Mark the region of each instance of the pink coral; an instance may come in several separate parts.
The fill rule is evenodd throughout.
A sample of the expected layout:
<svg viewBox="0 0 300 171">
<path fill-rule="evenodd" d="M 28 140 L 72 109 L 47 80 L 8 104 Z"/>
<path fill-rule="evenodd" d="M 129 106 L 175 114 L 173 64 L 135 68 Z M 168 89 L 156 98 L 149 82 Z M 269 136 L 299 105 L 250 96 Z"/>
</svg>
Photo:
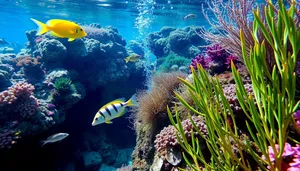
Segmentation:
<svg viewBox="0 0 300 171">
<path fill-rule="evenodd" d="M 299 129 L 300 127 L 300 110 L 298 110 L 294 113 L 295 121 L 296 119 L 296 124 L 298 127 Z"/>
<path fill-rule="evenodd" d="M 169 126 L 164 128 L 160 133 L 156 135 L 156 138 L 154 142 L 155 144 L 155 148 L 163 159 L 168 149 L 176 146 L 179 145 L 176 135 L 177 132 L 173 125 L 169 125 Z M 185 136 L 188 139 L 192 138 L 191 137 L 192 129 L 194 132 L 195 133 L 193 134 L 198 135 L 198 132 L 195 130 L 193 130 L 193 125 L 192 124 L 190 120 L 191 119 L 187 119 L 181 122 L 184 130 Z M 196 116 L 192 116 L 192 120 L 194 121 L 198 128 L 203 134 L 205 136 L 207 135 L 207 131 L 206 126 L 203 120 L 203 119 L 200 118 Z"/>
<path fill-rule="evenodd" d="M 294 147 L 292 147 L 289 143 L 285 143 L 284 150 L 282 156 L 284 157 L 282 163 L 282 170 L 291 171 L 299 171 L 300 169 L 300 146 L 298 145 L 297 145 Z M 270 145 L 268 148 L 269 159 L 273 162 L 275 161 L 275 157 L 274 150 Z M 275 146 L 275 150 L 279 153 L 279 146 L 277 143 Z M 262 158 L 265 160 L 266 160 L 266 158 L 263 154 Z M 289 158 L 292 158 L 292 160 L 289 160 Z M 270 168 L 270 166 L 267 167 Z"/>
<path fill-rule="evenodd" d="M 232 112 L 237 112 L 241 110 L 241 108 L 239 104 L 238 100 L 236 96 L 236 93 L 235 84 L 227 84 L 223 86 L 223 88 L 224 94 L 229 103 L 231 108 L 234 111 Z M 244 85 L 247 92 L 249 94 L 253 92 L 252 85 L 252 84 L 247 83 Z"/>
<path fill-rule="evenodd" d="M 0 93 L 0 106 L 4 106 L 5 105 L 14 103 L 18 98 L 23 97 L 28 97 L 32 95 L 34 90 L 35 90 L 34 86 L 25 82 L 18 82 L 8 88 L 9 89 Z"/>
</svg>

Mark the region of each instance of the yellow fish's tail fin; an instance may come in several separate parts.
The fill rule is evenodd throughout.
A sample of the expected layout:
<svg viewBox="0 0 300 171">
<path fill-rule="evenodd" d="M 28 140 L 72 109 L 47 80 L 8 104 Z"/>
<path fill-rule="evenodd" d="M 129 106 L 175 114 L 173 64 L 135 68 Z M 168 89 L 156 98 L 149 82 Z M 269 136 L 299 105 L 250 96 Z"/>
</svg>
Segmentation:
<svg viewBox="0 0 300 171">
<path fill-rule="evenodd" d="M 37 34 L 35 35 L 41 35 L 49 31 L 50 31 L 49 27 L 45 24 L 39 21 L 32 18 L 30 18 L 31 20 L 37 24 L 39 28 Z"/>
<path fill-rule="evenodd" d="M 127 64 L 129 62 L 129 58 L 126 58 L 124 59 Z"/>
<path fill-rule="evenodd" d="M 138 102 L 137 104 L 136 98 L 136 94 L 135 94 L 126 102 L 127 104 L 127 106 L 137 106 Z"/>
</svg>

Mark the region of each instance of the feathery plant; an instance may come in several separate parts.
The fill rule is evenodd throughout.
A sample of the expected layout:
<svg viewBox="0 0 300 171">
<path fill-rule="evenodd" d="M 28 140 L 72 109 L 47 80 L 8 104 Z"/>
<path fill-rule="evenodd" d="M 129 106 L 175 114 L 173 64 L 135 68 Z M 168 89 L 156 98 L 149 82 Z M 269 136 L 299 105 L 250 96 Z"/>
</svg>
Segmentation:
<svg viewBox="0 0 300 171">
<path fill-rule="evenodd" d="M 72 92 L 76 92 L 76 90 L 75 86 L 69 78 L 59 78 L 55 81 L 54 86 L 54 87 L 57 92 L 67 94 Z"/>
<path fill-rule="evenodd" d="M 232 71 L 236 85 L 236 93 L 239 103 L 250 123 L 246 122 L 247 127 L 252 139 L 266 159 L 262 158 L 260 153 L 251 146 L 249 141 L 242 142 L 240 141 L 233 113 L 225 96 L 222 87 L 217 79 L 209 76 L 202 66 L 198 66 L 198 74 L 192 68 L 193 84 L 181 79 L 181 80 L 188 88 L 190 94 L 199 111 L 191 106 L 177 94 L 176 95 L 180 102 L 194 113 L 204 116 L 209 136 L 205 138 L 192 120 L 194 128 L 202 138 L 206 139 L 206 144 L 211 155 L 209 160 L 202 154 L 198 138 L 193 136 L 191 142 L 188 142 L 184 135 L 178 112 L 175 112 L 176 122 L 173 118 L 172 114 L 168 108 L 169 117 L 172 123 L 178 131 L 177 139 L 184 150 L 183 155 L 184 159 L 188 166 L 196 170 L 201 170 L 201 166 L 208 170 L 235 170 L 238 168 L 245 170 L 253 170 L 249 157 L 245 157 L 245 152 L 250 155 L 261 169 L 267 170 L 266 165 L 272 170 L 281 170 L 282 156 L 285 143 L 288 138 L 288 128 L 291 123 L 296 127 L 294 122 L 293 115 L 299 103 L 295 101 L 296 83 L 296 74 L 295 72 L 296 60 L 300 47 L 300 31 L 298 26 L 294 23 L 295 11 L 295 2 L 294 0 L 288 10 L 284 5 L 282 0 L 278 0 L 278 11 L 274 6 L 270 0 L 264 9 L 264 13 L 266 22 L 262 20 L 259 7 L 253 11 L 254 18 L 252 35 L 254 39 L 254 45 L 248 54 L 246 50 L 246 43 L 242 29 L 240 33 L 242 56 L 245 64 L 251 78 L 253 89 L 253 94 L 247 94 L 240 75 L 232 62 Z M 266 47 L 266 42 L 272 47 L 276 63 L 273 67 L 273 71 L 269 71 L 267 64 Z M 271 146 L 274 152 L 275 160 L 275 164 L 270 160 L 268 152 L 268 146 Z M 230 139 L 237 144 L 239 157 L 233 153 Z M 264 35 L 265 40 L 259 42 L 258 35 L 259 31 Z M 232 118 L 233 126 L 232 129 L 227 121 L 228 116 Z M 277 143 L 279 146 L 279 150 L 274 147 Z"/>
</svg>

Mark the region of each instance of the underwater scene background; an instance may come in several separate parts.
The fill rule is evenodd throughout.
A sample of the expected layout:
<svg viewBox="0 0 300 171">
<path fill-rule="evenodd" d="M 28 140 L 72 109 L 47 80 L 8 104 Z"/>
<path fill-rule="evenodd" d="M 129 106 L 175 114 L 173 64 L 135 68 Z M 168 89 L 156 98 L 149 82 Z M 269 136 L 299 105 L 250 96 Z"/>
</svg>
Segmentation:
<svg viewBox="0 0 300 171">
<path fill-rule="evenodd" d="M 153 171 L 202 170 L 300 170 L 300 150 L 299 146 L 300 120 L 299 100 L 300 72 L 300 1 L 228 0 L 77 0 L 0 0 L 0 93 L 0 170 L 7 171 L 21 170 L 42 171 L 106 171 L 149 170 Z"/>
</svg>

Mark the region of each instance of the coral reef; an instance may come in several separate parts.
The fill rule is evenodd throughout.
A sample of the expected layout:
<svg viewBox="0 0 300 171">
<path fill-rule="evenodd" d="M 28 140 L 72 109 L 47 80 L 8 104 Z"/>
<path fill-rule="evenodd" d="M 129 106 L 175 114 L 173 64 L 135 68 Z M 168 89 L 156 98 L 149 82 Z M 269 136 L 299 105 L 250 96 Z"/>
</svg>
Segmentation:
<svg viewBox="0 0 300 171">
<path fill-rule="evenodd" d="M 178 29 L 170 27 L 164 27 L 158 32 L 150 33 L 146 38 L 147 45 L 154 55 L 158 58 L 165 57 L 172 53 L 177 55 L 182 56 L 189 58 L 193 58 L 194 57 L 198 54 L 200 53 L 200 48 L 197 46 L 203 45 L 203 39 L 199 37 L 196 33 L 196 32 L 200 31 L 201 27 L 186 27 L 182 29 Z"/>
<path fill-rule="evenodd" d="M 68 109 L 85 97 L 87 91 L 92 91 L 98 88 L 102 88 L 117 82 L 121 84 L 136 78 L 145 79 L 144 72 L 145 72 L 143 63 L 130 65 L 125 63 L 124 58 L 128 56 L 129 52 L 125 47 L 126 43 L 125 39 L 119 34 L 117 29 L 109 26 L 105 27 L 100 27 L 97 23 L 83 26 L 88 35 L 82 39 L 77 39 L 72 42 L 60 38 L 54 37 L 50 34 L 36 35 L 37 31 L 34 30 L 26 32 L 27 39 L 26 48 L 16 55 L 15 52 L 9 53 L 6 49 L 5 54 L 0 54 L 0 124 L 1 122 L 0 131 L 9 130 L 3 133 L 3 137 L 0 144 L 4 143 L 6 147 L 10 146 L 18 141 L 34 136 L 64 121 L 67 109 Z M 20 130 L 20 139 L 15 139 L 9 133 L 16 130 Z M 141 48 L 140 44 L 135 44 L 133 49 Z M 109 156 L 103 156 L 103 161 L 115 159 L 107 159 Z M 11 127 L 12 123 L 16 123 L 14 127 Z M 121 168 L 121 163 L 116 165 Z M 110 89 L 112 92 L 117 90 Z M 124 155 L 123 152 L 118 155 Z"/>
<path fill-rule="evenodd" d="M 188 68 L 190 61 L 190 60 L 184 57 L 173 54 L 169 54 L 169 55 L 163 58 L 161 58 L 157 59 L 157 61 L 158 71 L 163 72 L 180 71 L 186 73 L 188 72 Z"/>
<path fill-rule="evenodd" d="M 159 134 L 157 134 L 154 142 L 155 144 L 155 148 L 161 158 L 165 160 L 165 159 L 169 160 L 167 158 L 167 154 L 170 149 L 177 148 L 178 148 L 179 144 L 176 137 L 177 131 L 174 127 L 173 125 L 168 125 L 170 126 L 164 128 Z M 196 138 L 197 136 L 198 132 L 194 129 L 190 119 L 185 119 L 187 120 L 182 121 L 183 131 L 184 129 L 185 136 L 189 139 L 191 138 L 192 130 L 195 135 Z M 202 118 L 196 117 L 197 116 L 192 116 L 192 118 L 191 118 L 201 132 L 204 136 L 207 135 L 207 131 L 205 123 Z M 200 139 L 202 138 L 198 135 Z"/>
<path fill-rule="evenodd" d="M 208 70 L 212 75 L 217 74 L 223 73 L 224 71 L 229 70 L 231 65 L 231 61 L 235 64 L 241 63 L 237 57 L 231 54 L 230 54 L 223 48 L 218 44 L 214 44 L 216 45 L 208 46 L 207 45 L 205 52 L 201 53 L 203 54 L 199 54 L 193 59 L 192 60 L 190 66 L 192 66 L 196 71 L 197 69 L 197 64 L 201 64 L 203 67 L 204 68 Z"/>
<path fill-rule="evenodd" d="M 136 169 L 145 170 L 149 169 L 153 159 L 154 155 L 154 137 L 161 129 L 169 124 L 167 116 L 166 106 L 172 101 L 174 97 L 172 91 L 179 86 L 179 82 L 178 77 L 182 77 L 185 78 L 186 74 L 179 72 L 173 72 L 169 73 L 164 73 L 153 76 L 152 81 L 150 85 L 150 90 L 146 91 L 142 91 L 138 93 L 137 98 L 139 105 L 137 108 L 133 109 L 133 116 L 132 116 L 134 124 L 137 134 L 137 139 L 136 146 L 132 155 L 133 161 L 133 168 Z"/>
</svg>

